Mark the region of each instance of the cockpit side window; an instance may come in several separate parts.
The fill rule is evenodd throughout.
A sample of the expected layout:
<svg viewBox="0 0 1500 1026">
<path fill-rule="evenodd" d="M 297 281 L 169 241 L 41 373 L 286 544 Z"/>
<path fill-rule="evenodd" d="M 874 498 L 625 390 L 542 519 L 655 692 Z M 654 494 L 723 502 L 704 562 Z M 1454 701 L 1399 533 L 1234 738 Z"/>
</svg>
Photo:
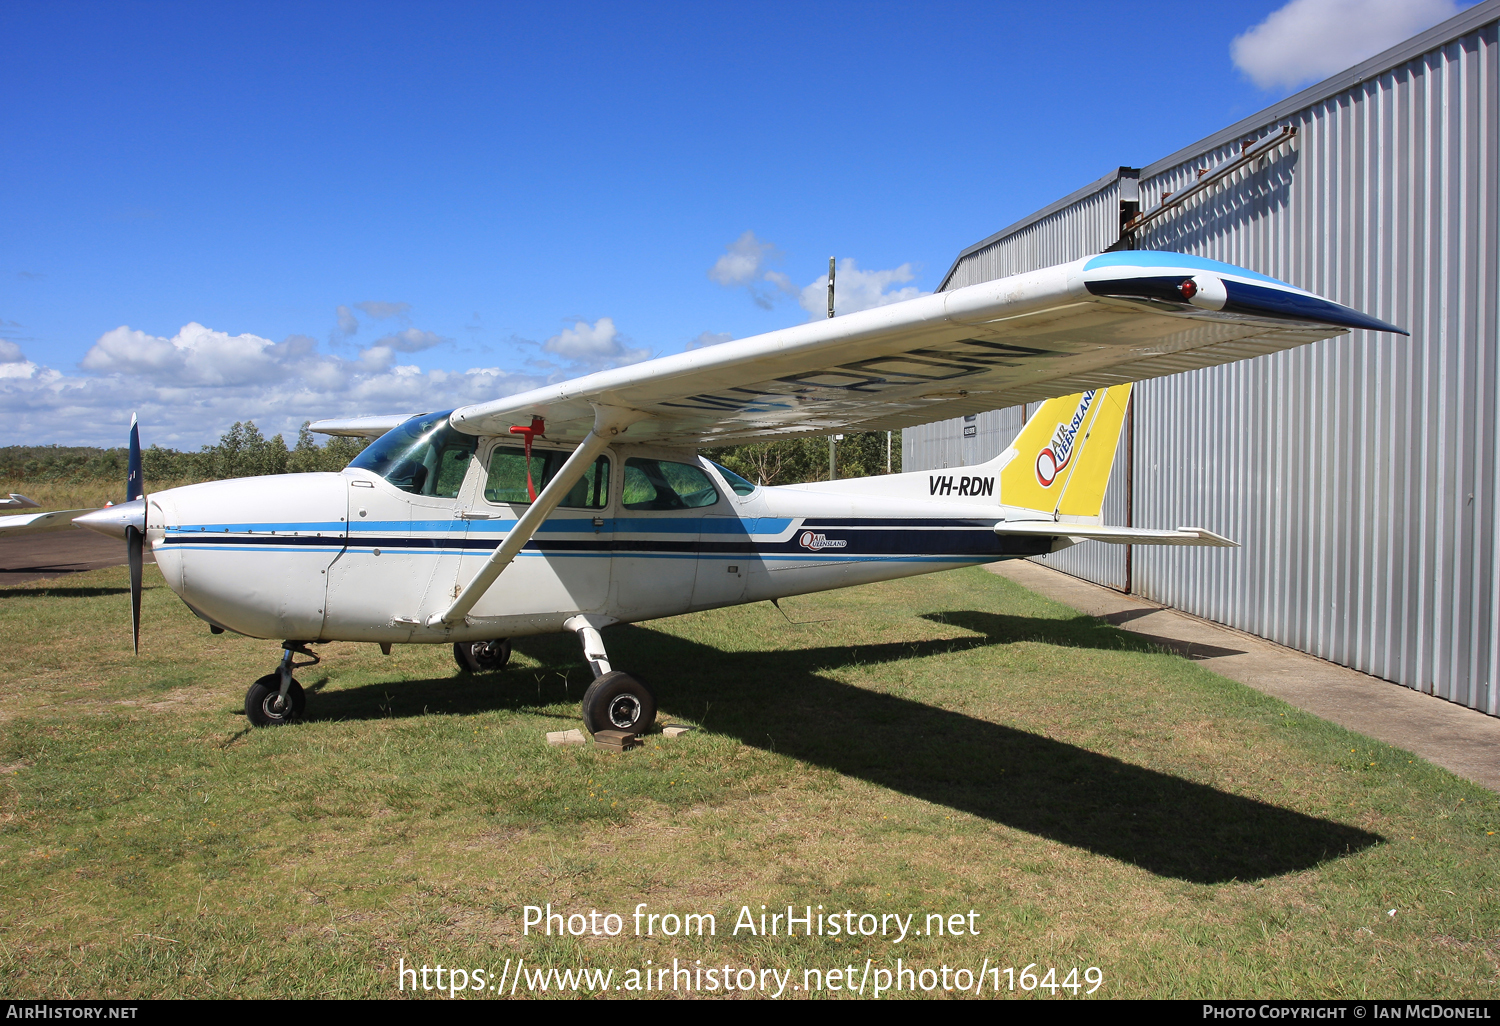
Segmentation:
<svg viewBox="0 0 1500 1026">
<path fill-rule="evenodd" d="M 529 504 L 531 500 L 527 487 L 527 464 L 523 447 L 498 446 L 490 454 L 487 480 L 484 492 L 485 498 L 492 503 Z M 600 455 L 558 505 L 568 508 L 604 508 L 609 502 L 609 457 Z M 533 485 L 539 493 L 560 469 L 570 453 L 562 451 L 533 449 L 531 457 L 531 473 Z"/>
<path fill-rule="evenodd" d="M 681 463 L 641 458 L 631 458 L 626 460 L 622 498 L 624 508 L 632 510 L 678 510 L 711 506 L 719 501 L 719 493 L 708 476 L 700 468 Z"/>
<path fill-rule="evenodd" d="M 349 464 L 376 473 L 399 489 L 414 494 L 443 498 L 456 498 L 478 444 L 478 438 L 453 429 L 448 421 L 451 410 L 412 418 L 379 438 Z"/>
</svg>

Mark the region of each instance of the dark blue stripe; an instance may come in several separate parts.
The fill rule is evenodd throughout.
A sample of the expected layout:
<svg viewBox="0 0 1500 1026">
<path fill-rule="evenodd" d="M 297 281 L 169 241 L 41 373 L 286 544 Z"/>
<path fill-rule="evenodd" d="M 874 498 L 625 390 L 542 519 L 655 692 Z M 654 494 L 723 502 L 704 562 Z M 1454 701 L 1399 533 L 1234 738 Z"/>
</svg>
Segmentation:
<svg viewBox="0 0 1500 1026">
<path fill-rule="evenodd" d="M 1410 335 L 1405 331 L 1379 319 L 1319 297 L 1246 283 L 1223 280 L 1228 296 L 1223 312 L 1242 313 L 1345 327 Z"/>
<path fill-rule="evenodd" d="M 801 532 L 782 542 L 757 541 L 747 536 L 733 540 L 715 539 L 647 540 L 600 538 L 530 540 L 524 549 L 545 554 L 576 554 L 674 553 L 713 556 L 773 557 L 816 553 L 831 557 L 894 556 L 995 556 L 1034 555 L 1050 550 L 1052 538 L 995 534 L 986 523 L 973 529 L 954 531 L 863 530 L 828 539 L 847 543 L 843 548 L 809 549 L 800 544 Z M 237 547 L 248 549 L 305 547 L 344 548 L 343 539 L 261 535 L 189 534 L 169 536 L 166 544 L 191 549 Z M 490 539 L 430 538 L 392 535 L 356 538 L 349 543 L 352 549 L 418 550 L 473 553 L 494 551 L 495 543 Z"/>
<path fill-rule="evenodd" d="M 1405 335 L 1409 333 L 1393 325 L 1337 303 L 1290 289 L 1221 279 L 1228 297 L 1222 312 L 1311 324 L 1389 332 Z M 1211 313 L 1186 303 L 1178 289 L 1187 276 L 1173 275 L 1090 281 L 1085 283 L 1090 294 L 1111 298 L 1146 299 L 1168 303 L 1187 313 Z"/>
</svg>

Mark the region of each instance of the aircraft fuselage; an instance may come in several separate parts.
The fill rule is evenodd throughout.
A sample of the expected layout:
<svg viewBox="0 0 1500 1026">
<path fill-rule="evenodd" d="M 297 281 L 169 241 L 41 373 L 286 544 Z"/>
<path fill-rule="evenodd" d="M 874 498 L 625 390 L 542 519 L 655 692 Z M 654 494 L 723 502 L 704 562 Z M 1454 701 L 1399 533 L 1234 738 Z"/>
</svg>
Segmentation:
<svg viewBox="0 0 1500 1026">
<path fill-rule="evenodd" d="M 1038 513 L 999 505 L 993 470 L 966 468 L 801 486 L 748 488 L 689 451 L 617 444 L 548 520 L 460 624 L 428 624 L 470 580 L 526 509 L 524 482 L 506 478 L 500 464 L 515 451 L 514 439 L 490 438 L 456 462 L 445 483 L 391 481 L 366 469 L 209 482 L 148 495 L 147 538 L 168 585 L 204 620 L 229 630 L 260 638 L 417 644 L 471 641 L 561 631 L 569 618 L 585 614 L 598 625 L 637 621 L 938 571 L 1050 551 L 1054 538 L 996 536 L 994 525 L 1006 519 L 1036 520 Z M 538 446 L 537 457 L 566 452 Z"/>
</svg>

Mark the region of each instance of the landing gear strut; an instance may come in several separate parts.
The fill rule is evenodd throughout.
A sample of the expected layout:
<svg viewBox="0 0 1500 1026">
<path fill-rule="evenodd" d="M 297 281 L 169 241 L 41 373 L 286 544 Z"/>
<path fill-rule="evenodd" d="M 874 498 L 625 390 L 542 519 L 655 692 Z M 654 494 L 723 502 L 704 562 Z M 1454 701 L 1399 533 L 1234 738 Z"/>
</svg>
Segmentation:
<svg viewBox="0 0 1500 1026">
<path fill-rule="evenodd" d="M 643 734 L 649 731 L 655 722 L 656 704 L 654 697 L 647 687 L 629 674 L 611 669 L 599 630 L 585 617 L 571 617 L 564 625 L 577 634 L 583 647 L 585 658 L 595 679 L 586 690 L 582 702 L 582 716 L 585 728 L 592 734 L 604 730 L 619 730 L 634 734 Z"/>
<path fill-rule="evenodd" d="M 301 717 L 306 707 L 306 695 L 300 684 L 293 677 L 294 670 L 309 667 L 320 662 L 320 658 L 306 647 L 306 643 L 287 641 L 284 645 L 283 657 L 278 670 L 259 679 L 248 690 L 245 701 L 246 716 L 254 726 L 272 726 L 283 725 Z M 296 662 L 294 657 L 297 653 L 309 657 L 306 661 Z"/>
</svg>

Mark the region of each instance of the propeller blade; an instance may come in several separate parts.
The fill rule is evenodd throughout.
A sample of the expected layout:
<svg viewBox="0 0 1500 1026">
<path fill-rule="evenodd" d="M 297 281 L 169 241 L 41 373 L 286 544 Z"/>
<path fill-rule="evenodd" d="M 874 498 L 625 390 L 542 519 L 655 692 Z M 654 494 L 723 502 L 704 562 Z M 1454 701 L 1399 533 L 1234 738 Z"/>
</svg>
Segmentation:
<svg viewBox="0 0 1500 1026">
<path fill-rule="evenodd" d="M 136 528 L 130 525 L 126 530 L 127 550 L 130 574 L 133 649 L 135 654 L 139 655 L 141 597 L 142 593 L 143 549 L 144 535 Z"/>
<path fill-rule="evenodd" d="M 133 648 L 135 655 L 139 654 L 144 532 L 149 514 L 143 509 L 144 514 L 139 528 L 132 525 L 126 528 L 127 553 L 130 573 Z M 133 413 L 130 430 L 126 490 L 126 503 L 145 497 L 142 473 L 140 440 L 137 417 Z"/>
<path fill-rule="evenodd" d="M 141 454 L 137 416 L 133 414 L 130 428 L 126 499 L 127 502 L 144 496 L 144 491 L 141 466 Z"/>
</svg>

